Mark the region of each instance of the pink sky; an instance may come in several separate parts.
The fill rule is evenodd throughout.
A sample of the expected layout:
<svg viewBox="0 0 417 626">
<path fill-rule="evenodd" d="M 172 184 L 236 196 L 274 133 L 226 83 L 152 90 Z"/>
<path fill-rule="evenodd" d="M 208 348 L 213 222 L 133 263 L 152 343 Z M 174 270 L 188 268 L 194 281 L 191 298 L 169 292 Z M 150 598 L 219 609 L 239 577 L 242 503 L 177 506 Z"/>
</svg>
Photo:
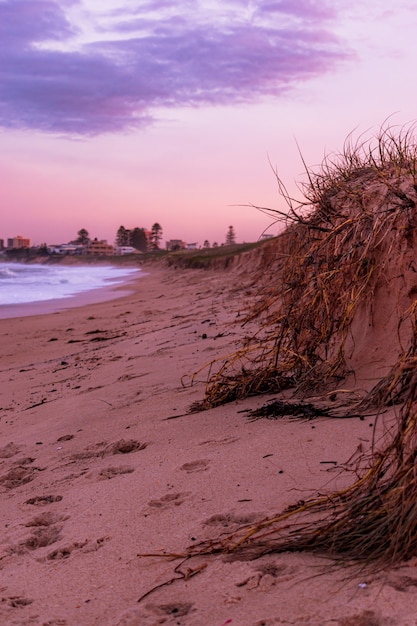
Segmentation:
<svg viewBox="0 0 417 626">
<path fill-rule="evenodd" d="M 150 228 L 155 221 L 161 223 L 164 239 L 178 238 L 190 242 L 223 242 L 229 225 L 234 225 L 238 241 L 256 241 L 271 224 L 272 219 L 245 204 L 284 208 L 268 160 L 276 167 L 290 191 L 303 176 L 296 140 L 309 166 L 319 164 L 325 152 L 339 151 L 349 132 L 376 131 L 388 116 L 398 126 L 417 120 L 416 48 L 417 8 L 413 0 L 396 2 L 395 8 L 387 9 L 385 0 L 328 0 L 203 0 L 124 0 L 117 2 L 102 0 L 0 0 L 0 175 L 2 183 L 0 222 L 0 237 L 29 236 L 34 244 L 69 242 L 82 227 L 92 235 L 113 242 L 118 226 Z M 266 231 L 275 235 L 276 225 Z"/>
</svg>

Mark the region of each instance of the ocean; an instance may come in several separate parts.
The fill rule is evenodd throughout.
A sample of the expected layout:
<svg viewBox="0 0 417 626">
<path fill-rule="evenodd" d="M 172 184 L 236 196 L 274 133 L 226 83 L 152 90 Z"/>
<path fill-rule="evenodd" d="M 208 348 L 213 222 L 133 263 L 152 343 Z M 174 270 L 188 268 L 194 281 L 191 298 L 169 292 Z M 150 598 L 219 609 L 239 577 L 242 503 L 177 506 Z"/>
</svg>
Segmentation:
<svg viewBox="0 0 417 626">
<path fill-rule="evenodd" d="M 0 263 L 0 305 L 16 305 L 68 299 L 77 295 L 102 288 L 122 284 L 139 272 L 140 269 L 99 265 L 55 265 L 8 263 Z"/>
</svg>

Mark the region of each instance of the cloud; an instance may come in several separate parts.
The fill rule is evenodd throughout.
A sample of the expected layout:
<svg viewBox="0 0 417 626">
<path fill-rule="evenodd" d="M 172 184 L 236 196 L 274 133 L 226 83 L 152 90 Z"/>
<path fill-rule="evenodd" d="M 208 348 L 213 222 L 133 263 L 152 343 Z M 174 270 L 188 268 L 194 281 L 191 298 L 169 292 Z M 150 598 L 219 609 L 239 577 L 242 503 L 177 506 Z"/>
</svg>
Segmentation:
<svg viewBox="0 0 417 626">
<path fill-rule="evenodd" d="M 350 56 L 329 30 L 334 13 L 324 1 L 302 0 L 225 0 L 209 5 L 197 1 L 149 0 L 136 7 L 119 8 L 94 15 L 95 32 L 82 32 L 82 26 L 74 17 L 74 10 L 83 8 L 76 1 L 58 2 L 51 0 L 0 0 L 0 46 L 2 50 L 2 64 L 0 70 L 0 127 L 85 135 L 122 131 L 151 124 L 156 107 L 168 107 L 246 103 L 254 102 L 265 96 L 280 96 L 296 83 L 324 73 Z"/>
</svg>

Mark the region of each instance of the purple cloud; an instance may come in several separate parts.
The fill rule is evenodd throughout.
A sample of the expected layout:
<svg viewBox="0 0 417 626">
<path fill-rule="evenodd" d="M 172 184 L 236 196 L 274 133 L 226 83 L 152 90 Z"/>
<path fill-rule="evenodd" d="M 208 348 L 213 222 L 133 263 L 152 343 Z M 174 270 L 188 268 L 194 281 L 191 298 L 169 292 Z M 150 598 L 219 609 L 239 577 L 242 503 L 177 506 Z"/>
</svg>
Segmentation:
<svg viewBox="0 0 417 626">
<path fill-rule="evenodd" d="M 223 0 L 218 10 L 204 10 L 197 1 L 149 0 L 134 11 L 118 9 L 99 16 L 105 18 L 92 36 L 76 39 L 84 34 L 69 21 L 67 8 L 77 6 L 76 2 L 55 2 L 51 0 L 0 0 L 0 46 L 2 50 L 0 69 L 0 126 L 6 128 L 33 129 L 50 132 L 91 135 L 143 126 L 151 123 L 153 110 L 157 107 L 250 103 L 268 95 L 278 96 L 288 90 L 294 83 L 324 73 L 350 56 L 325 26 L 335 16 L 323 0 L 259 0 L 249 3 L 238 0 Z"/>
</svg>

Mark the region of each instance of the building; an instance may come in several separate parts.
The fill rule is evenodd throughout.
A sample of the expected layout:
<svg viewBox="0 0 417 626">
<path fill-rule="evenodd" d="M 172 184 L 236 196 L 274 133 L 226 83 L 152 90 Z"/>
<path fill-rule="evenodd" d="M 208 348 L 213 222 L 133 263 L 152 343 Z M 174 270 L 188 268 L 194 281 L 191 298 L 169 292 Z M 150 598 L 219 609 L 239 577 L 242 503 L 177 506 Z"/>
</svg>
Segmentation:
<svg viewBox="0 0 417 626">
<path fill-rule="evenodd" d="M 10 249 L 17 249 L 30 248 L 31 243 L 29 238 L 25 238 L 20 235 L 17 236 L 13 238 L 8 238 L 7 243 L 7 248 Z"/>
<path fill-rule="evenodd" d="M 166 250 L 170 251 L 181 250 L 186 248 L 186 243 L 181 240 L 177 239 L 172 239 L 168 241 L 166 241 Z"/>
<path fill-rule="evenodd" d="M 51 245 L 47 247 L 48 252 L 49 254 L 72 255 L 77 255 L 83 254 L 84 250 L 84 245 L 66 244 L 60 244 L 58 245 Z"/>
<path fill-rule="evenodd" d="M 114 249 L 114 254 L 119 255 L 135 254 L 140 253 L 138 250 L 131 246 L 116 246 Z"/>
<path fill-rule="evenodd" d="M 85 254 L 90 255 L 114 255 L 114 249 L 112 245 L 108 244 L 107 240 L 99 240 L 96 238 L 89 242 L 85 248 Z"/>
</svg>

